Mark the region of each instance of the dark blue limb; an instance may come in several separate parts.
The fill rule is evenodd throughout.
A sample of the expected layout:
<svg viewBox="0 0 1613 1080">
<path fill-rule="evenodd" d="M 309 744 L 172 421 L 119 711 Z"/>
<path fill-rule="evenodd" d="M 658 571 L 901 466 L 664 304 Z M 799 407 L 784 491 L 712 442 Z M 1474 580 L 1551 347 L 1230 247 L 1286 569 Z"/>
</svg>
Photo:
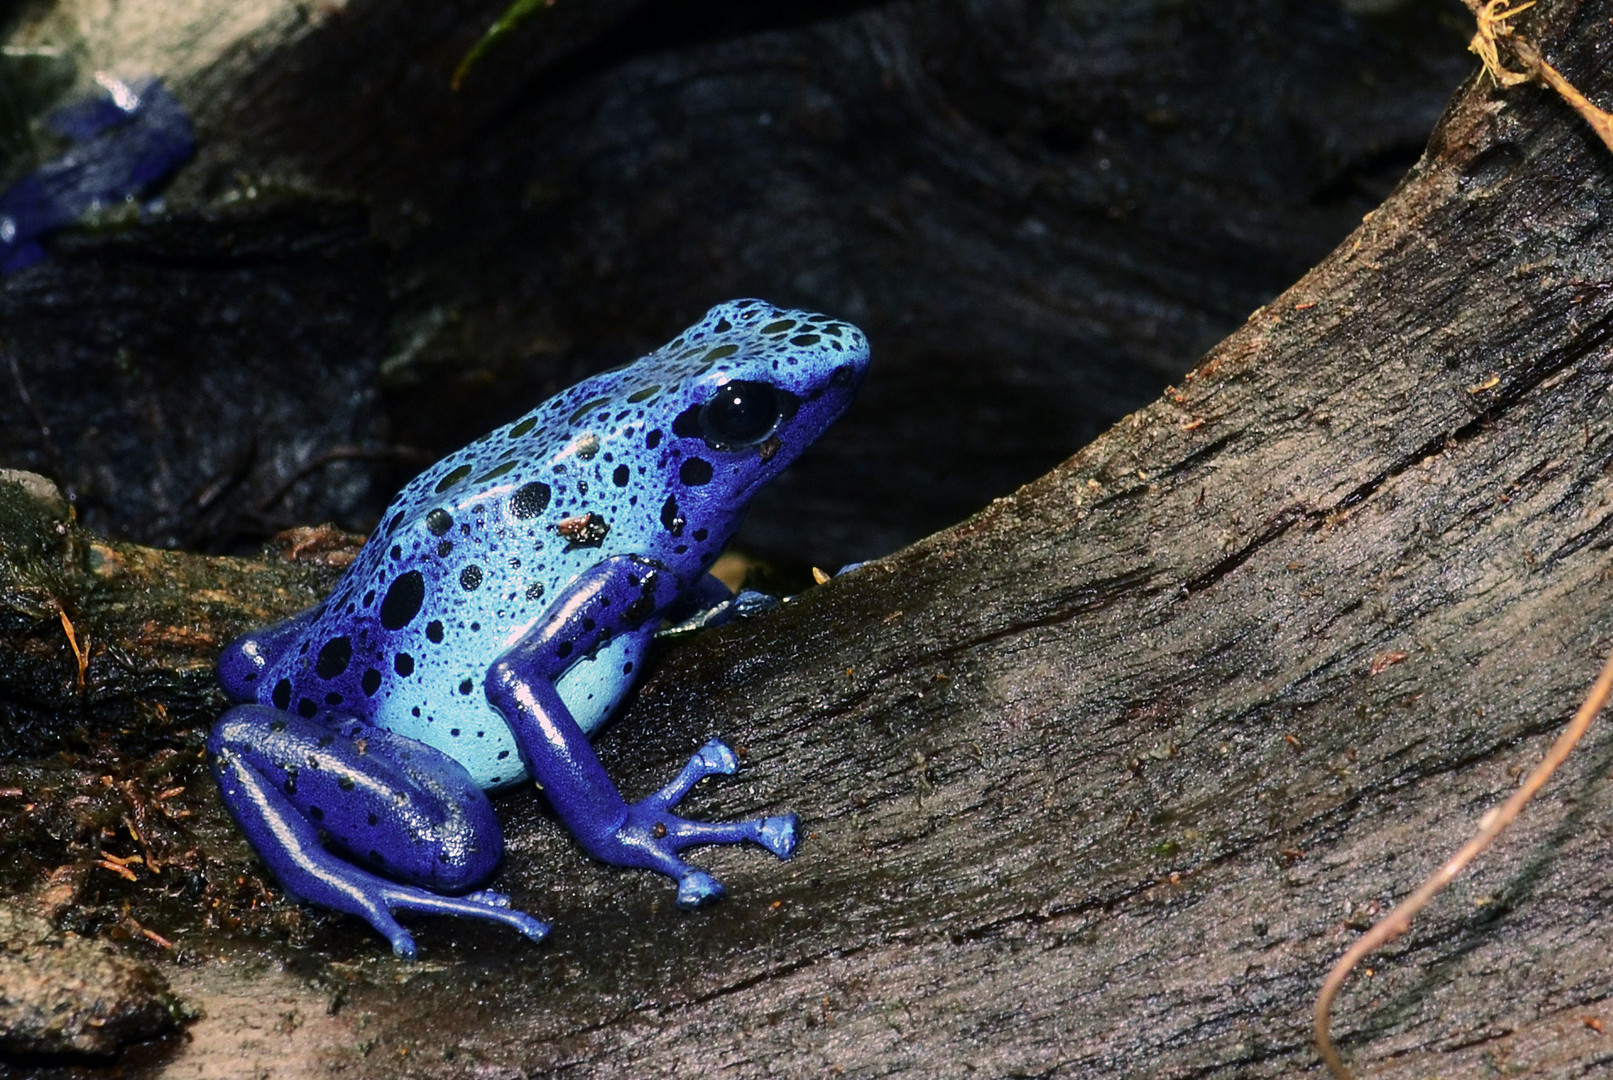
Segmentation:
<svg viewBox="0 0 1613 1080">
<path fill-rule="evenodd" d="M 501 854 L 501 835 L 490 803 L 462 766 L 439 751 L 359 721 L 303 718 L 257 704 L 233 708 L 216 723 L 208 742 L 211 764 L 228 809 L 258 853 L 290 894 L 305 901 L 363 918 L 389 939 L 397 955 L 414 956 L 414 942 L 391 913 L 403 910 L 503 921 L 534 941 L 543 938 L 547 924 L 509 907 L 508 897 L 487 890 L 454 897 L 437 891 L 463 892 L 488 878 Z M 326 843 L 370 864 L 366 870 L 327 850 Z"/>
<path fill-rule="evenodd" d="M 743 590 L 736 595 L 719 579 L 707 573 L 700 581 L 690 595 L 681 599 L 666 612 L 665 617 L 671 624 L 660 632 L 664 634 L 677 635 L 700 629 L 723 625 L 737 617 L 748 618 L 776 608 L 780 602 L 778 598 L 755 590 Z"/>
<path fill-rule="evenodd" d="M 734 823 L 701 823 L 676 816 L 669 811 L 703 776 L 736 771 L 737 761 L 730 749 L 715 740 L 701 749 L 670 784 L 637 804 L 625 803 L 553 686 L 556 679 L 579 657 L 607 642 L 611 634 L 635 630 L 667 607 L 676 595 L 676 583 L 670 574 L 652 564 L 627 556 L 608 559 L 580 576 L 545 618 L 491 667 L 484 684 L 488 698 L 510 724 L 529 771 L 540 784 L 561 820 L 590 854 L 611 864 L 657 870 L 678 881 L 678 905 L 690 908 L 717 900 L 724 891 L 714 878 L 682 861 L 676 854 L 691 845 L 753 841 L 786 858 L 795 847 L 796 819 L 791 815 Z"/>
</svg>

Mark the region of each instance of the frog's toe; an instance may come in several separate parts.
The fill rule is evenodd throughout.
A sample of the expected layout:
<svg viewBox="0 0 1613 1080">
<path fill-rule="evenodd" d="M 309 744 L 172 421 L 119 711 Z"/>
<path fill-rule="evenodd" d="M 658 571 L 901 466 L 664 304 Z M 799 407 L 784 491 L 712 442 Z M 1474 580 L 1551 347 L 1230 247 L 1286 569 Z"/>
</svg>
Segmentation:
<svg viewBox="0 0 1613 1080">
<path fill-rule="evenodd" d="M 738 771 L 738 759 L 732 750 L 720 740 L 712 739 L 691 757 L 678 776 L 656 793 L 643 801 L 642 806 L 658 811 L 675 806 L 701 779 L 714 774 L 730 775 Z"/>
<path fill-rule="evenodd" d="M 551 930 L 551 925 L 523 912 L 511 909 L 500 918 L 504 923 L 534 942 L 542 941 Z M 497 906 L 508 910 L 508 900 L 505 904 Z"/>
<path fill-rule="evenodd" d="M 499 911 L 497 918 L 533 941 L 540 941 L 551 931 L 551 925 L 525 913 L 512 908 L 512 898 L 507 894 L 493 890 L 480 890 L 465 895 L 459 899 Z"/>
<path fill-rule="evenodd" d="M 389 934 L 392 951 L 395 957 L 411 960 L 417 957 L 417 947 L 411 935 L 399 928 L 397 934 Z"/>
<path fill-rule="evenodd" d="M 542 941 L 551 930 L 551 925 L 543 921 L 520 912 L 515 912 L 514 914 L 519 920 L 511 924 L 530 941 L 537 942 Z"/>
<path fill-rule="evenodd" d="M 751 618 L 759 616 L 778 608 L 781 603 L 779 597 L 753 590 L 742 590 L 732 601 L 734 614 L 741 618 Z"/>
<path fill-rule="evenodd" d="M 374 901 L 388 911 L 409 911 L 427 914 L 463 917 L 503 923 L 532 940 L 540 940 L 550 929 L 547 924 L 511 907 L 508 896 L 488 889 L 462 896 L 448 896 L 415 886 L 385 881 L 375 890 Z M 392 940 L 396 952 L 402 932 L 387 913 L 385 922 L 380 921 L 370 912 L 365 917 L 381 932 Z"/>
<path fill-rule="evenodd" d="M 759 824 L 757 842 L 782 859 L 787 859 L 792 855 L 798 842 L 798 817 L 793 814 L 764 817 Z"/>
<path fill-rule="evenodd" d="M 738 771 L 738 759 L 734 752 L 720 740 L 712 739 L 697 752 L 691 764 L 698 763 L 707 775 L 718 773 L 725 775 L 731 775 Z"/>
<path fill-rule="evenodd" d="M 417 954 L 417 947 L 411 934 L 403 928 L 393 916 L 387 905 L 378 897 L 363 897 L 363 899 L 353 913 L 364 919 L 378 932 L 389 940 L 393 954 L 401 959 L 413 959 Z"/>
<path fill-rule="evenodd" d="M 707 872 L 691 869 L 680 878 L 676 903 L 680 908 L 692 909 L 710 905 L 720 900 L 725 894 L 725 888 Z"/>
</svg>

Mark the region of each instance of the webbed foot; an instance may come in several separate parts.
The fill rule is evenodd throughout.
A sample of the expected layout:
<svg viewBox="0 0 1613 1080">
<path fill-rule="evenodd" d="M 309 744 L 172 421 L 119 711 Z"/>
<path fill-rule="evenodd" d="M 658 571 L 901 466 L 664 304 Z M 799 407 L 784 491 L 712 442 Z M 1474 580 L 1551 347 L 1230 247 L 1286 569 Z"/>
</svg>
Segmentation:
<svg viewBox="0 0 1613 1080">
<path fill-rule="evenodd" d="M 695 908 L 716 902 L 726 893 L 722 885 L 708 873 L 686 864 L 677 854 L 686 848 L 704 844 L 755 842 L 780 858 L 788 858 L 796 848 L 798 820 L 794 815 L 771 816 L 739 822 L 702 822 L 680 817 L 670 811 L 700 779 L 716 774 L 736 773 L 739 759 L 722 741 L 712 740 L 695 753 L 677 777 L 655 794 L 627 807 L 627 821 L 615 832 L 611 845 L 618 850 L 604 855 L 610 862 L 659 870 L 678 881 L 677 905 L 684 908 Z"/>
</svg>

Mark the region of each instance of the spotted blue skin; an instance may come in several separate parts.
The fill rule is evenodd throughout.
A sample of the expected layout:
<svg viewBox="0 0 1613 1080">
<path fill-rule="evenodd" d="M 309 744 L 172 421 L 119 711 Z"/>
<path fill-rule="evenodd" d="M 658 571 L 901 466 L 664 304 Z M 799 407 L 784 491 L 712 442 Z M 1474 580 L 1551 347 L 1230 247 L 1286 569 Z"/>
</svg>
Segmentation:
<svg viewBox="0 0 1613 1080">
<path fill-rule="evenodd" d="M 738 768 L 732 750 L 713 740 L 661 791 L 633 805 L 623 801 L 588 741 L 637 679 L 648 643 L 665 616 L 708 606 L 728 593 L 707 574 L 756 491 L 821 434 L 849 405 L 869 360 L 866 339 L 854 326 L 822 316 L 741 299 L 718 306 L 672 342 L 629 366 L 590 378 L 440 462 L 407 484 L 326 602 L 231 644 L 220 659 L 221 682 L 239 705 L 222 715 L 208 739 L 211 764 L 227 806 L 255 848 L 294 897 L 367 919 L 404 956 L 416 950 L 394 911 L 423 911 L 502 921 L 536 941 L 549 927 L 479 886 L 494 872 L 503 840 L 485 792 L 534 779 L 583 848 L 608 863 L 659 870 L 677 880 L 679 905 L 695 907 L 721 897 L 722 885 L 677 855 L 692 844 L 753 841 L 786 858 L 796 845 L 793 814 L 734 823 L 696 823 L 670 811 L 702 777 Z"/>
</svg>

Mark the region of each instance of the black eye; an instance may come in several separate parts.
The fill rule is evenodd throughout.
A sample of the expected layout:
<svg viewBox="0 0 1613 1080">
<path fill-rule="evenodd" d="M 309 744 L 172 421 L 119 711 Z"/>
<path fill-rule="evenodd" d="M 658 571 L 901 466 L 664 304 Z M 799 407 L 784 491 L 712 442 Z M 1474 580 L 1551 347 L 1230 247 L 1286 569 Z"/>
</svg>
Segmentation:
<svg viewBox="0 0 1613 1080">
<path fill-rule="evenodd" d="M 723 384 L 712 399 L 700 409 L 701 434 L 715 447 L 730 449 L 752 445 L 762 441 L 773 433 L 781 417 L 780 397 L 768 383 L 736 380 Z"/>
</svg>

